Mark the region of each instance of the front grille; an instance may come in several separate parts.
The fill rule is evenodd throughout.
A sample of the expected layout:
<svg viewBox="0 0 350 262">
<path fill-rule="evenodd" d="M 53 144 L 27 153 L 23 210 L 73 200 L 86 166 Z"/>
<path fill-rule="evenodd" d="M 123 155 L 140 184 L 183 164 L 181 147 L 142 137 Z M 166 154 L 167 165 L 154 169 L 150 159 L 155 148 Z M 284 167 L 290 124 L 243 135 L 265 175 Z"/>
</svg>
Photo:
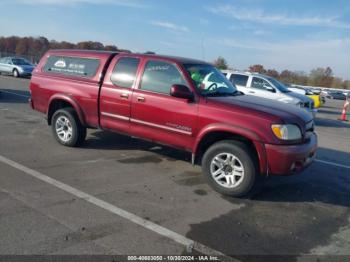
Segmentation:
<svg viewBox="0 0 350 262">
<path fill-rule="evenodd" d="M 315 127 L 313 119 L 312 121 L 308 122 L 305 127 L 304 141 L 308 142 L 314 133 Z"/>
<path fill-rule="evenodd" d="M 309 109 L 314 109 L 314 102 L 313 101 L 311 102 L 312 101 L 303 103 L 303 107 Z"/>
</svg>

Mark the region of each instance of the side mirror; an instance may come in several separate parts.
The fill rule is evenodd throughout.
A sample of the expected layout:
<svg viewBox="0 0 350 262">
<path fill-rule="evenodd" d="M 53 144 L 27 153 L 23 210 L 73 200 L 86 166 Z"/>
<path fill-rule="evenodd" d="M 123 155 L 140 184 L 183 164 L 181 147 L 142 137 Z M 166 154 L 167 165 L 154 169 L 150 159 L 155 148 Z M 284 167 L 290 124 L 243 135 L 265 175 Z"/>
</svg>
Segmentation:
<svg viewBox="0 0 350 262">
<path fill-rule="evenodd" d="M 174 97 L 180 98 L 187 99 L 191 101 L 194 99 L 194 95 L 193 94 L 187 86 L 181 85 L 173 85 L 170 90 L 170 95 Z"/>
<path fill-rule="evenodd" d="M 272 87 L 268 85 L 264 85 L 263 87 L 268 91 L 274 93 L 276 93 L 276 90 Z"/>
</svg>

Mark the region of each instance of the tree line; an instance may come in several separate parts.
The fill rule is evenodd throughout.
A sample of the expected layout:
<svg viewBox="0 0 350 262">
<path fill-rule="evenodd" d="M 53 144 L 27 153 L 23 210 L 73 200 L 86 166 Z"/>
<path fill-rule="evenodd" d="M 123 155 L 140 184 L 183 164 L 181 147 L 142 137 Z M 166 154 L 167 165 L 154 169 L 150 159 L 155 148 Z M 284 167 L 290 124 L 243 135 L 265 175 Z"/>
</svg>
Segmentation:
<svg viewBox="0 0 350 262">
<path fill-rule="evenodd" d="M 275 78 L 279 80 L 284 83 L 291 84 L 310 86 L 314 86 L 332 88 L 341 88 L 350 89 L 350 80 L 344 80 L 340 77 L 334 76 L 332 69 L 330 67 L 322 68 L 324 67 L 319 67 L 311 70 L 308 74 L 304 72 L 300 71 L 293 71 L 285 69 L 279 72 L 275 69 L 267 69 L 262 65 L 260 64 L 250 65 L 247 71 L 259 73 L 267 75 Z M 216 67 L 222 70 L 231 69 L 224 57 L 218 57 L 213 63 Z"/>
<path fill-rule="evenodd" d="M 129 52 L 131 50 L 121 49 L 114 45 L 105 45 L 100 42 L 92 41 L 85 41 L 74 43 L 63 41 L 48 40 L 46 37 L 24 37 L 12 36 L 10 37 L 0 37 L 0 55 L 14 55 L 26 57 L 33 62 L 38 62 L 39 60 L 46 51 L 50 49 L 76 49 L 95 50 L 116 51 Z M 289 83 L 303 85 L 350 89 L 350 81 L 334 76 L 332 69 L 329 67 L 325 68 L 319 67 L 311 70 L 309 74 L 301 71 L 294 71 L 286 70 L 278 71 L 274 69 L 265 69 L 263 65 L 257 64 L 251 66 L 246 70 L 253 72 L 262 73 L 276 78 L 285 83 Z M 230 69 L 227 62 L 223 57 L 219 57 L 214 61 L 214 65 L 221 69 Z M 150 54 L 154 52 L 146 52 Z"/>
<path fill-rule="evenodd" d="M 105 45 L 99 42 L 91 41 L 86 41 L 75 43 L 64 41 L 59 42 L 54 40 L 49 40 L 44 37 L 22 37 L 12 36 L 10 37 L 0 37 L 0 52 L 4 54 L 21 56 L 28 57 L 33 57 L 33 60 L 39 60 L 46 51 L 50 49 L 77 49 L 94 50 L 117 51 L 130 52 L 129 50 L 121 49 L 114 45 Z"/>
</svg>

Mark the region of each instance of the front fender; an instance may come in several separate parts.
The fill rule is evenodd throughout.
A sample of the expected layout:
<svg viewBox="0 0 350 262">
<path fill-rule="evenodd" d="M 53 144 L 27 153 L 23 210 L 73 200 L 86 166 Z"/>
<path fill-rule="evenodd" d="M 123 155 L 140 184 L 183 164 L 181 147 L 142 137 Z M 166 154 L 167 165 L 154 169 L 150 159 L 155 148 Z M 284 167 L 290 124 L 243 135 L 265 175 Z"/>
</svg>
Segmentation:
<svg viewBox="0 0 350 262">
<path fill-rule="evenodd" d="M 260 173 L 267 173 L 267 159 L 265 147 L 265 144 L 262 138 L 257 134 L 251 130 L 243 127 L 239 126 L 224 124 L 213 124 L 209 125 L 200 131 L 195 141 L 193 148 L 192 147 L 193 159 L 194 159 L 197 153 L 199 144 L 205 136 L 213 132 L 226 132 L 243 137 L 252 142 L 256 150 L 259 160 Z"/>
</svg>

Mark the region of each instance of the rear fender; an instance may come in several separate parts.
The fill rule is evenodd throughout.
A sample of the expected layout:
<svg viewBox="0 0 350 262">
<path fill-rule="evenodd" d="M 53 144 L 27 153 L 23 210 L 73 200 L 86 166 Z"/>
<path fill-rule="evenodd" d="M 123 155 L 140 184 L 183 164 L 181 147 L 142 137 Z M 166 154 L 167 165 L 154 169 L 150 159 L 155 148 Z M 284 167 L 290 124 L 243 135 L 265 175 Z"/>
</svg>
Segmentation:
<svg viewBox="0 0 350 262">
<path fill-rule="evenodd" d="M 85 119 L 84 114 L 81 108 L 75 99 L 68 95 L 64 94 L 56 94 L 52 96 L 49 101 L 49 105 L 46 113 L 48 121 L 50 116 L 49 117 L 50 110 L 49 110 L 53 102 L 58 101 L 63 101 L 71 105 L 75 110 L 82 125 L 85 125 Z"/>
</svg>

